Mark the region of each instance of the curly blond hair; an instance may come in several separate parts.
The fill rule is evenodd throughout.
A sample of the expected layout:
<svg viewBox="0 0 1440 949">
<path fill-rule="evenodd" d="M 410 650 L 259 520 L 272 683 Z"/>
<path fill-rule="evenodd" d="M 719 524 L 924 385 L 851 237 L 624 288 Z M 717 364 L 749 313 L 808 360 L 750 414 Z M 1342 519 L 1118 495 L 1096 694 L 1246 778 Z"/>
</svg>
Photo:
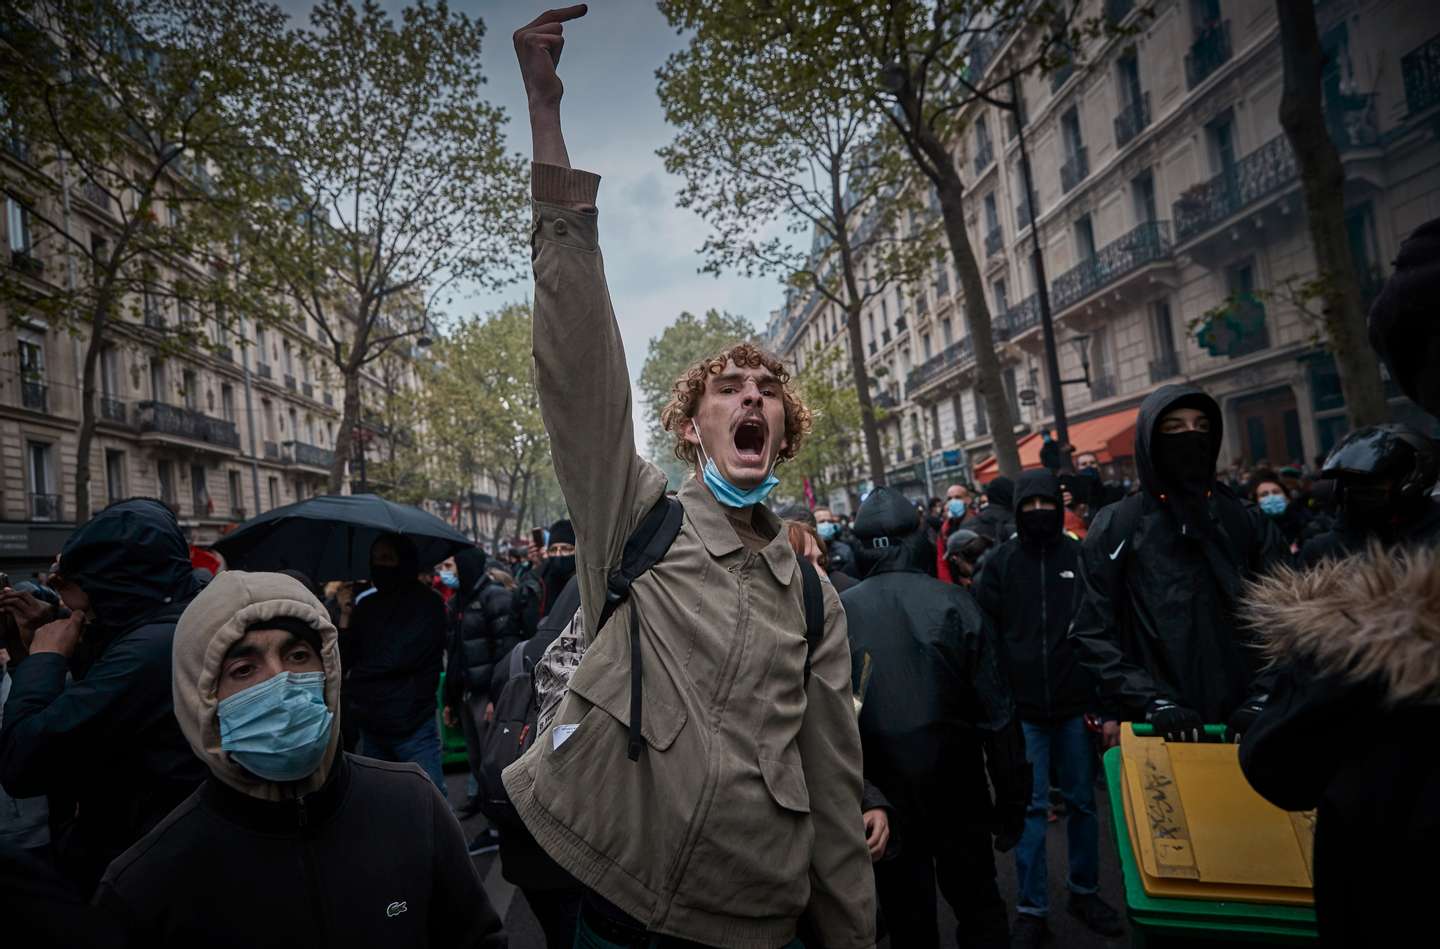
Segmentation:
<svg viewBox="0 0 1440 949">
<path fill-rule="evenodd" d="M 812 426 L 812 414 L 791 385 L 791 374 L 779 358 L 749 342 L 741 342 L 697 362 L 678 377 L 673 385 L 671 399 L 661 412 L 661 421 L 665 430 L 675 435 L 674 455 L 692 467 L 698 465 L 697 447 L 685 439 L 681 422 L 694 417 L 709 377 L 721 374 L 729 362 L 743 368 L 766 368 L 780 383 L 785 414 L 785 447 L 781 449 L 776 462 L 783 462 L 794 458 Z"/>
</svg>

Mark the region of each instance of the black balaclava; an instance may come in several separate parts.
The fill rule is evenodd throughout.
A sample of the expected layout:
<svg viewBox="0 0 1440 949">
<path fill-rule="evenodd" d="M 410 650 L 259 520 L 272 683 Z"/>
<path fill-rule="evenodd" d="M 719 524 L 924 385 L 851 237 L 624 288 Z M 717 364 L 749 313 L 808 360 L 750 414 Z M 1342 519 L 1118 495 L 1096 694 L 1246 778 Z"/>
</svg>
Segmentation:
<svg viewBox="0 0 1440 949">
<path fill-rule="evenodd" d="M 1211 432 L 1186 431 L 1169 434 L 1157 433 L 1154 438 L 1154 458 L 1157 471 L 1170 489 L 1180 494 L 1192 497 L 1202 497 L 1210 490 L 1214 480 L 1214 463 L 1215 455 Z"/>
<path fill-rule="evenodd" d="M 407 583 L 418 583 L 418 555 L 413 542 L 400 534 L 386 534 L 378 538 L 372 546 L 371 581 L 378 591 L 382 593 L 401 588 Z M 376 566 L 373 561 L 374 547 L 382 542 L 389 542 L 398 554 L 398 563 L 394 566 Z"/>
<path fill-rule="evenodd" d="M 1048 544 L 1059 538 L 1063 529 L 1064 513 L 1058 480 L 1047 470 L 1024 471 L 1015 486 L 1013 496 L 1015 507 L 1016 530 L 1022 542 L 1029 544 Z M 1034 497 L 1045 498 L 1055 505 L 1050 509 L 1022 510 L 1025 502 Z"/>
</svg>

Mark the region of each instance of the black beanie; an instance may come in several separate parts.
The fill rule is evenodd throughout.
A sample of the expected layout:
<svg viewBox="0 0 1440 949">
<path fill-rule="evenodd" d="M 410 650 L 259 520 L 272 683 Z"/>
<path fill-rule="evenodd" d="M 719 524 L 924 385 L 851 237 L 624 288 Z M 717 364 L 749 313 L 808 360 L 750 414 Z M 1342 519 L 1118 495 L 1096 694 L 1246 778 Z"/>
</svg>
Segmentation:
<svg viewBox="0 0 1440 949">
<path fill-rule="evenodd" d="M 552 545 L 559 543 L 569 544 L 573 546 L 576 542 L 576 535 L 571 521 L 567 519 L 556 520 L 549 529 L 549 535 L 548 544 Z"/>
<path fill-rule="evenodd" d="M 1440 218 L 1423 223 L 1402 243 L 1394 262 L 1394 272 L 1384 285 L 1369 314 L 1369 335 L 1371 343 L 1388 367 L 1391 375 L 1405 394 L 1432 414 L 1440 415 L 1440 374 L 1433 371 L 1440 362 L 1440 292 Z"/>
<path fill-rule="evenodd" d="M 1013 499 L 1014 483 L 1007 477 L 1002 475 L 996 477 L 985 486 L 984 490 L 990 502 L 1004 508 L 1013 509 Z"/>
<path fill-rule="evenodd" d="M 246 633 L 258 630 L 278 629 L 289 633 L 308 644 L 318 654 L 322 648 L 321 636 L 319 631 L 305 620 L 291 616 L 278 616 L 267 620 L 260 620 L 253 622 L 246 627 Z"/>
</svg>

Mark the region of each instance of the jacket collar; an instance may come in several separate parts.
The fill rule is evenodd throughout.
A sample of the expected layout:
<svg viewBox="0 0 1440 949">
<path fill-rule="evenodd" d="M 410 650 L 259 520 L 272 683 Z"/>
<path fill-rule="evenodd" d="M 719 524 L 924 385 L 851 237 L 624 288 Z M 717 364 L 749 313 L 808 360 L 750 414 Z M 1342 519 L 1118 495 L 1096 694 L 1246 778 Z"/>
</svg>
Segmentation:
<svg viewBox="0 0 1440 949">
<path fill-rule="evenodd" d="M 230 786 L 212 775 L 203 786 L 203 794 L 208 805 L 219 814 L 247 828 L 266 833 L 295 833 L 327 821 L 338 811 L 345 798 L 351 778 L 351 766 L 346 755 L 342 752 L 337 754 L 329 775 L 321 787 L 299 797 L 276 800 L 262 800 Z"/>
<path fill-rule="evenodd" d="M 677 495 L 690 521 L 710 555 L 718 561 L 745 548 L 725 512 L 708 488 L 694 477 L 686 477 Z M 759 552 L 777 581 L 783 586 L 788 586 L 796 568 L 795 554 L 789 545 L 788 536 L 780 519 L 763 504 L 755 505 L 754 525 L 759 533 L 772 535 L 772 540 Z"/>
</svg>

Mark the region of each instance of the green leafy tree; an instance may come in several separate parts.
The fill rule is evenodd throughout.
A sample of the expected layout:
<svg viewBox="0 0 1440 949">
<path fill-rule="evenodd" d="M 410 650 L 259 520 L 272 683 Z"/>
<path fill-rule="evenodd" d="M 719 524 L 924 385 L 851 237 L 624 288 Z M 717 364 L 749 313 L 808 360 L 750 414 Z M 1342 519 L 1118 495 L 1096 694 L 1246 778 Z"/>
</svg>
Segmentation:
<svg viewBox="0 0 1440 949">
<path fill-rule="evenodd" d="M 934 263 L 935 221 L 926 212 L 928 189 L 915 186 L 913 169 L 888 128 L 848 84 L 834 80 L 848 58 L 837 35 L 823 43 L 818 32 L 784 34 L 764 2 L 663 0 L 659 6 L 673 25 L 692 34 L 686 48 L 672 55 L 658 74 L 660 99 L 676 135 L 661 153 L 669 170 L 685 177 L 678 204 L 697 211 L 713 229 L 703 248 L 709 271 L 736 270 L 749 276 L 772 274 L 843 312 L 871 482 L 885 483 L 885 464 L 871 396 L 860 319 L 865 303 L 896 285 L 926 280 Z"/>
<path fill-rule="evenodd" d="M 702 359 L 721 351 L 734 343 L 755 338 L 754 326 L 745 317 L 711 309 L 701 318 L 685 311 L 658 336 L 651 338 L 639 378 L 640 397 L 644 405 L 649 456 L 666 473 L 672 486 L 678 485 L 688 473 L 673 453 L 674 435 L 665 431 L 661 423 L 661 412 L 670 399 L 674 383 L 687 368 Z"/>
<path fill-rule="evenodd" d="M 0 186 L 21 211 L 23 240 L 0 273 L 0 304 L 14 322 L 33 316 L 84 341 L 73 515 L 78 523 L 89 518 L 98 370 L 102 353 L 112 345 L 166 355 L 229 346 L 229 332 L 242 311 L 263 322 L 279 318 L 250 269 L 232 254 L 233 222 L 266 195 L 251 171 L 256 157 L 242 106 L 260 93 L 258 78 L 283 28 L 284 15 L 271 4 L 252 0 L 15 0 L 0 6 L 0 104 L 8 149 L 25 171 L 4 176 Z"/>
<path fill-rule="evenodd" d="M 516 154 L 505 152 L 504 112 L 480 96 L 483 24 L 438 2 L 421 0 L 402 9 L 398 23 L 374 0 L 321 0 L 311 9 L 308 26 L 290 31 L 277 66 L 267 73 L 266 94 L 255 101 L 253 117 L 271 153 L 264 171 L 288 194 L 287 200 L 255 209 L 246 234 L 246 251 L 266 268 L 276 292 L 316 322 L 325 336 L 325 352 L 344 383 L 343 413 L 329 487 L 339 491 L 361 405 L 360 370 L 392 349 L 431 333 L 435 307 L 450 302 L 457 281 L 492 289 L 514 279 L 516 260 L 523 260 L 526 167 Z"/>
<path fill-rule="evenodd" d="M 860 427 L 861 415 L 858 394 L 841 349 L 829 346 L 807 364 L 794 380 L 799 394 L 813 414 L 813 428 L 795 458 L 780 467 L 781 491 L 787 497 L 804 498 L 804 482 L 808 480 L 817 502 L 824 504 L 834 488 L 851 488 L 855 482 L 860 460 L 856 437 Z"/>
</svg>

